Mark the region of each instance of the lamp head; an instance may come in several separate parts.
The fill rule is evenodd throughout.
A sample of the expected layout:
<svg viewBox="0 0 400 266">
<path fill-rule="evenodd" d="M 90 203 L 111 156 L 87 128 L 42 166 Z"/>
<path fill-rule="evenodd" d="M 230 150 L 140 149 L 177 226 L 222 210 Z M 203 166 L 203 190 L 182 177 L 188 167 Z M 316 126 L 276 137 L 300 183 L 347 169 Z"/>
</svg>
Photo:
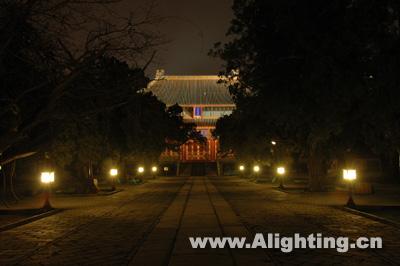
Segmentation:
<svg viewBox="0 0 400 266">
<path fill-rule="evenodd" d="M 110 169 L 109 173 L 111 177 L 114 177 L 118 175 L 118 169 L 114 168 Z"/>
<path fill-rule="evenodd" d="M 253 170 L 256 174 L 257 173 L 260 171 L 260 167 L 257 165 L 256 164 L 253 168 Z"/>
<path fill-rule="evenodd" d="M 286 171 L 284 167 L 278 167 L 277 169 L 277 173 L 280 175 L 284 175 Z"/>
<path fill-rule="evenodd" d="M 354 181 L 357 177 L 357 171 L 354 169 L 343 169 L 343 178 L 348 181 Z"/>
<path fill-rule="evenodd" d="M 41 175 L 41 182 L 45 184 L 49 184 L 54 182 L 55 178 L 54 172 L 42 172 Z"/>
</svg>

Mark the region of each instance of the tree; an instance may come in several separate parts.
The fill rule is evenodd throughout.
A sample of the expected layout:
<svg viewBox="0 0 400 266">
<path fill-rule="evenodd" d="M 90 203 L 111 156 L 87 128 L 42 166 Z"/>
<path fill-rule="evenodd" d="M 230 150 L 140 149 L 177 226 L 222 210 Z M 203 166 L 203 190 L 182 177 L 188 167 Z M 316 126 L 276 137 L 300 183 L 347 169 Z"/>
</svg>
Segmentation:
<svg viewBox="0 0 400 266">
<path fill-rule="evenodd" d="M 397 95 L 398 75 L 394 75 L 398 66 L 399 6 L 396 1 L 357 0 L 321 2 L 316 0 L 298 1 L 278 1 L 236 0 L 233 6 L 235 17 L 228 32 L 232 40 L 224 44 L 217 44 L 211 54 L 219 57 L 226 62 L 226 70 L 222 73 L 233 81 L 230 89 L 237 104 L 237 111 L 217 127 L 217 132 L 226 132 L 225 124 L 239 128 L 243 123 L 253 130 L 241 132 L 253 143 L 272 136 L 307 159 L 310 178 L 310 189 L 319 190 L 324 188 L 327 162 L 334 153 L 369 145 L 365 136 L 374 137 L 374 142 L 381 146 L 378 136 L 384 134 L 383 125 L 364 131 L 365 127 L 373 121 L 370 117 L 362 117 L 367 113 L 373 113 L 378 121 L 381 117 L 379 106 L 385 103 L 384 99 L 375 96 L 384 92 L 391 97 Z M 390 113 L 392 119 L 398 117 L 398 104 L 393 103 L 384 113 L 386 117 Z M 231 146 L 234 146 L 238 139 L 231 139 Z M 248 137 L 255 132 L 260 132 L 254 137 Z M 396 56 L 387 62 L 390 56 Z M 392 128 L 389 122 L 384 124 Z"/>
<path fill-rule="evenodd" d="M 82 81 L 84 75 L 92 73 L 89 69 L 97 64 L 96 60 L 105 56 L 123 57 L 138 69 L 140 64 L 147 66 L 149 62 L 143 62 L 143 58 L 153 58 L 155 47 L 162 43 L 161 39 L 149 31 L 149 27 L 160 21 L 160 17 L 154 16 L 151 5 L 143 17 L 134 17 L 122 18 L 109 11 L 109 6 L 119 1 L 81 1 L 69 0 L 65 1 L 57 0 L 49 1 L 21 0 L 19 1 L 2 1 L 1 6 L 0 74 L 2 82 L 0 98 L 0 117 L 2 121 L 0 132 L 0 153 L 2 157 L 0 164 L 4 164 L 28 151 L 32 151 L 36 149 L 20 151 L 21 142 L 37 142 L 31 138 L 35 135 L 44 136 L 33 132 L 43 128 L 50 121 L 64 115 L 58 112 L 63 109 L 60 105 L 74 88 L 71 84 L 76 84 L 77 79 Z M 85 76 L 86 85 L 90 86 L 91 81 L 96 81 L 96 77 Z M 86 100 L 81 96 L 81 101 L 85 101 L 93 95 L 86 95 Z"/>
<path fill-rule="evenodd" d="M 30 156 L 36 152 L 49 152 L 50 159 L 56 162 L 59 167 L 66 169 L 79 180 L 87 180 L 88 169 L 95 163 L 99 163 L 107 154 L 120 159 L 132 155 L 142 158 L 150 157 L 155 159 L 167 144 L 165 138 L 170 139 L 177 143 L 183 141 L 192 130 L 191 126 L 184 125 L 176 109 L 168 109 L 152 95 L 143 91 L 149 81 L 143 73 L 155 56 L 155 48 L 165 42 L 150 29 L 163 19 L 153 14 L 153 4 L 141 13 L 125 18 L 114 13 L 110 7 L 119 1 L 113 0 L 109 1 L 93 0 L 88 1 L 62 0 L 43 1 L 31 0 L 7 1 L 1 3 L 0 75 L 2 82 L 0 94 L 0 165 L 8 164 L 22 157 Z"/>
<path fill-rule="evenodd" d="M 193 125 L 187 125 L 183 123 L 181 106 L 173 106 L 168 108 L 153 95 L 142 88 L 147 87 L 148 80 L 141 69 L 132 68 L 126 63 L 110 57 L 101 57 L 76 80 L 71 86 L 70 93 L 59 106 L 62 110 L 58 113 L 69 114 L 50 124 L 53 128 L 54 141 L 52 142 L 50 155 L 59 167 L 69 171 L 71 176 L 75 177 L 75 182 L 80 189 L 91 190 L 85 189 L 88 179 L 93 177 L 88 174 L 93 172 L 93 166 L 99 167 L 106 160 L 112 161 L 121 167 L 121 175 L 123 169 L 130 161 L 139 162 L 155 162 L 167 146 L 178 145 L 185 143 L 194 130 Z M 89 81 L 86 77 L 92 77 Z"/>
</svg>

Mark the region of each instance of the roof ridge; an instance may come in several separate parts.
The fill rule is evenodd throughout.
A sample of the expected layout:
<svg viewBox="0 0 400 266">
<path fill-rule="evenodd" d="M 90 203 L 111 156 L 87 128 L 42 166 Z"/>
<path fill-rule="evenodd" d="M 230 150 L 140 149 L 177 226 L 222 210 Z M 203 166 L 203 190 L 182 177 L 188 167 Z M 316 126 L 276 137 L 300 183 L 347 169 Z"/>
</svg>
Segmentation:
<svg viewBox="0 0 400 266">
<path fill-rule="evenodd" d="M 221 77 L 217 75 L 165 75 L 161 80 L 163 79 L 168 80 L 217 80 L 221 79 Z"/>
</svg>

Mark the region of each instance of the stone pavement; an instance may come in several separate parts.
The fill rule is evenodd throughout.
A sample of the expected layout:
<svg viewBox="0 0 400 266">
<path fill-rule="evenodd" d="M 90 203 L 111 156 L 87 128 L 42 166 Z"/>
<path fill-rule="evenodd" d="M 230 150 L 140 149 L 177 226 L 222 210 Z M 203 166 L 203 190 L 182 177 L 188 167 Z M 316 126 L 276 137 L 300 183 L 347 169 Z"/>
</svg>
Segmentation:
<svg viewBox="0 0 400 266">
<path fill-rule="evenodd" d="M 142 247 L 134 257 L 129 265 L 167 265 L 176 266 L 189 264 L 193 266 L 198 265 L 271 265 L 268 257 L 264 254 L 262 250 L 254 249 L 213 249 L 209 248 L 203 249 L 193 249 L 190 244 L 189 237 L 205 236 L 212 237 L 231 236 L 252 238 L 250 234 L 228 204 L 221 196 L 209 180 L 203 177 L 198 177 L 190 180 L 191 182 L 181 192 L 163 216 L 161 220 Z"/>
<path fill-rule="evenodd" d="M 322 202 L 301 202 L 299 196 L 286 193 L 273 189 L 267 189 L 263 186 L 237 178 L 212 178 L 213 183 L 235 212 L 240 214 L 241 220 L 253 234 L 258 232 L 269 233 L 279 233 L 283 236 L 291 236 L 295 233 L 306 235 L 313 233 L 321 233 L 325 236 L 346 236 L 353 240 L 361 236 L 383 238 L 383 249 L 353 249 L 346 253 L 339 253 L 331 249 L 300 249 L 288 254 L 283 253 L 278 250 L 267 250 L 275 265 L 400 265 L 400 230 L 394 227 L 337 209 L 326 205 Z"/>
<path fill-rule="evenodd" d="M 58 207 L 69 208 L 58 214 L 44 218 L 23 226 L 0 233 L 0 265 L 121 265 L 127 261 L 131 252 L 139 247 L 147 233 L 158 218 L 169 205 L 186 180 L 180 178 L 171 178 L 167 180 L 159 180 L 140 186 L 136 186 L 129 190 L 105 197 L 94 197 L 70 198 L 65 201 L 59 198 L 53 199 L 53 206 Z"/>
<path fill-rule="evenodd" d="M 189 178 L 160 178 L 140 186 L 131 187 L 120 193 L 105 197 L 89 197 L 70 199 L 54 199 L 54 206 L 67 208 L 61 213 L 0 233 L 0 265 L 172 265 L 353 265 L 357 264 L 370 265 L 400 265 L 400 231 L 393 227 L 328 206 L 301 201 L 289 194 L 232 177 L 191 177 Z M 192 249 L 188 237 L 193 236 L 245 236 L 251 239 L 255 233 L 279 233 L 283 235 L 321 233 L 326 236 L 347 236 L 353 239 L 360 236 L 379 236 L 383 238 L 384 248 L 379 250 L 351 250 L 347 253 L 339 253 L 331 249 L 306 249 L 296 250 L 291 253 L 284 253 L 276 249 Z"/>
</svg>

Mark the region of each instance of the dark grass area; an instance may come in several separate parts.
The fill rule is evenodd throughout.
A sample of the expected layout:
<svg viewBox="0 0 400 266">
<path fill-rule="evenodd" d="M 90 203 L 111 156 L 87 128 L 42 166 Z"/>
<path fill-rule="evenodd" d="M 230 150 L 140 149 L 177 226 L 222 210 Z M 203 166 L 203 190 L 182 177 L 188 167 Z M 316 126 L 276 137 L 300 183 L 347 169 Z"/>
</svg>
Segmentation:
<svg viewBox="0 0 400 266">
<path fill-rule="evenodd" d="M 354 209 L 363 212 L 371 214 L 386 219 L 388 219 L 395 222 L 400 223 L 400 206 L 356 206 L 352 208 Z"/>
<path fill-rule="evenodd" d="M 49 210 L 39 209 L 0 209 L 0 226 L 3 226 L 23 220 L 37 215 L 42 214 L 48 211 Z"/>
</svg>

